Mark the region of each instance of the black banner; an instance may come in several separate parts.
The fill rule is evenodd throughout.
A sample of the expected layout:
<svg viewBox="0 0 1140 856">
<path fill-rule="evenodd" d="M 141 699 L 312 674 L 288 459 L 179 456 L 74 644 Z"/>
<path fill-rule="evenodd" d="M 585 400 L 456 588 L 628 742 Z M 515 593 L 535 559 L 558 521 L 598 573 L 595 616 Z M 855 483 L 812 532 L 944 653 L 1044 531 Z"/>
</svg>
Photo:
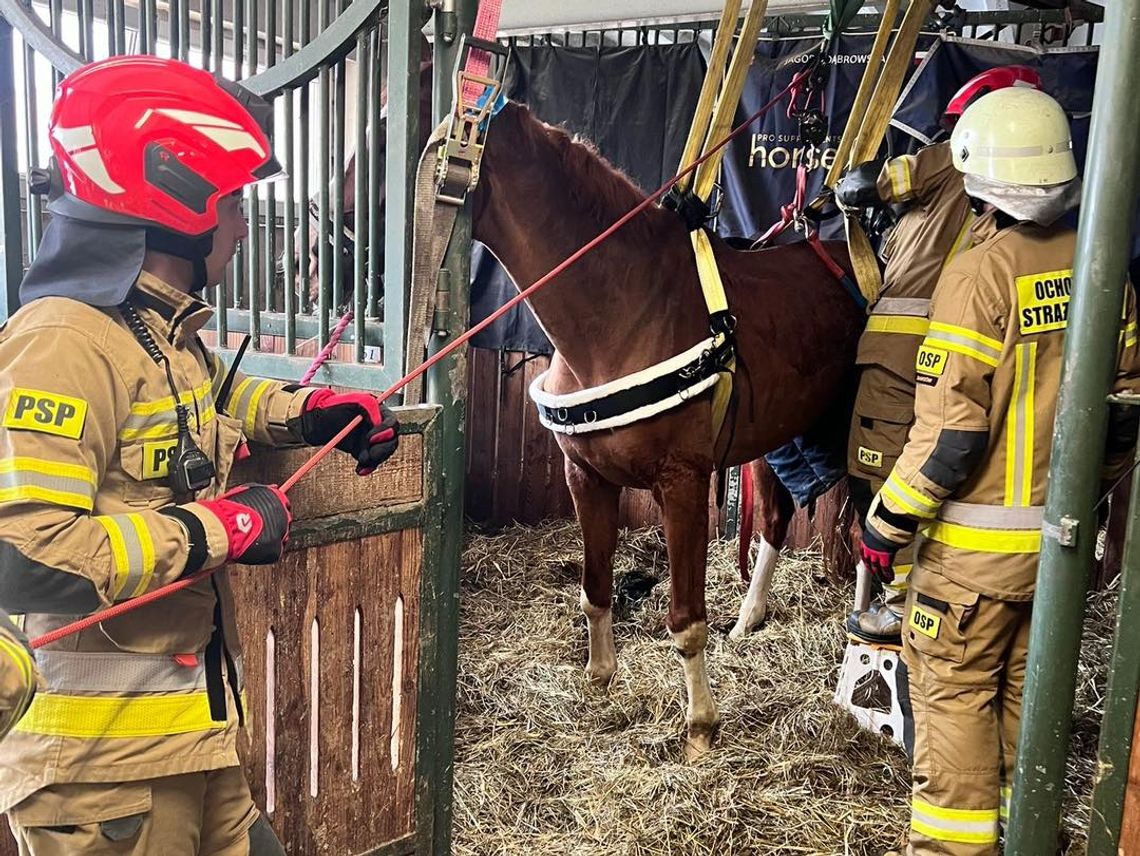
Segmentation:
<svg viewBox="0 0 1140 856">
<path fill-rule="evenodd" d="M 824 94 L 824 108 L 827 121 L 827 137 L 818 151 L 809 151 L 799 140 L 797 120 L 788 115 L 786 100 L 769 111 L 752 130 L 731 143 L 723 165 L 723 202 L 717 229 L 724 236 L 747 238 L 761 234 L 780 218 L 780 208 L 794 198 L 797 168 L 801 162 L 808 165 L 806 202 L 811 200 L 820 190 L 827 171 L 831 166 L 874 41 L 873 35 L 840 36 L 827 62 L 830 70 Z M 805 68 L 812 51 L 820 45 L 819 38 L 797 38 L 759 43 L 735 119 L 739 123 L 765 105 L 792 81 L 793 77 Z M 824 238 L 842 238 L 842 221 L 837 218 L 820 228 Z M 900 154 L 910 149 L 910 142 L 899 134 L 888 143 Z M 789 229 L 782 241 L 794 241 L 802 238 Z M 924 36 L 919 43 L 920 50 L 932 40 Z"/>
</svg>

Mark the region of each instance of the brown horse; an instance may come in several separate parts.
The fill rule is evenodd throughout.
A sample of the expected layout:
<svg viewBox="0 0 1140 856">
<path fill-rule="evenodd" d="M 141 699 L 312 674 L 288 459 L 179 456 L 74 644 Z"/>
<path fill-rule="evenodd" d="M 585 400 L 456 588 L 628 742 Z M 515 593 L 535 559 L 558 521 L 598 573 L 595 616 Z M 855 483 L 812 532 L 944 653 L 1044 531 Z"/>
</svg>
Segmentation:
<svg viewBox="0 0 1140 856">
<path fill-rule="evenodd" d="M 711 396 L 705 394 L 675 409 L 624 428 L 558 437 L 585 546 L 581 602 L 589 627 L 588 675 L 605 684 L 617 670 L 610 612 L 621 487 L 649 488 L 663 510 L 672 585 L 667 625 L 684 667 L 687 689 L 688 754 L 697 754 L 709 747 L 718 719 L 705 668 L 706 624 L 705 590 L 709 481 L 715 467 L 748 463 L 802 433 L 822 417 L 849 377 L 863 315 L 810 248 L 801 243 L 753 253 L 736 251 L 712 237 L 731 310 L 738 320 L 737 399 L 717 437 L 713 437 Z M 688 237 L 676 214 L 655 208 L 640 215 L 529 302 L 557 350 L 544 388 L 555 395 L 596 386 L 655 364 L 688 349 L 708 335 L 707 317 Z M 474 236 L 492 250 L 519 284 L 531 283 L 642 200 L 637 188 L 586 146 L 532 117 L 526 108 L 511 103 L 492 121 L 474 206 Z M 827 249 L 842 266 L 848 264 L 842 244 Z"/>
</svg>

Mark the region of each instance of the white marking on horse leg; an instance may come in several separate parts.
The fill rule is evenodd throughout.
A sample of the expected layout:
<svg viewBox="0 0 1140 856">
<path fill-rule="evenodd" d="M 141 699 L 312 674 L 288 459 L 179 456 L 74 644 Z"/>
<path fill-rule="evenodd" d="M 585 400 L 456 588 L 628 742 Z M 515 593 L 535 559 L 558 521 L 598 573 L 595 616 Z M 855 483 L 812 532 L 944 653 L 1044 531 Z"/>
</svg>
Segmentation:
<svg viewBox="0 0 1140 856">
<path fill-rule="evenodd" d="M 779 554 L 779 550 L 760 537 L 752 567 L 751 582 L 747 593 L 742 602 L 737 623 L 729 634 L 731 639 L 738 639 L 758 628 L 766 617 L 768 596 Z"/>
<path fill-rule="evenodd" d="M 864 563 L 860 561 L 857 566 L 856 571 L 856 587 L 854 601 L 854 610 L 859 613 L 869 608 L 871 600 L 871 575 Z"/>
<path fill-rule="evenodd" d="M 580 606 L 588 621 L 588 630 L 589 652 L 586 672 L 591 681 L 603 686 L 609 683 L 616 670 L 616 649 L 614 641 L 612 625 L 612 608 L 597 607 L 589 603 L 584 589 L 580 594 Z"/>
<path fill-rule="evenodd" d="M 688 736 L 685 752 L 690 761 L 705 752 L 711 747 L 712 740 L 719 718 L 709 683 L 705 659 L 705 650 L 707 643 L 707 626 L 705 622 L 695 622 L 684 630 L 671 634 L 675 650 L 681 659 L 685 676 L 687 696 L 687 707 L 686 720 L 688 728 Z"/>
</svg>

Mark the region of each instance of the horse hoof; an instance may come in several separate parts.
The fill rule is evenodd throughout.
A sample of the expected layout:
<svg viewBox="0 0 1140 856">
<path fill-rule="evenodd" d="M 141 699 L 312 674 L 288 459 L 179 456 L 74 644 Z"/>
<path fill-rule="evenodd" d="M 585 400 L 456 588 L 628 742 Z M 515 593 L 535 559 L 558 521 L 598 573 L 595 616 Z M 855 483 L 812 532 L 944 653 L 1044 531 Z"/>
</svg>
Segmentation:
<svg viewBox="0 0 1140 856">
<path fill-rule="evenodd" d="M 691 763 L 698 761 L 711 751 L 713 739 L 713 730 L 702 729 L 698 731 L 690 730 L 684 745 L 684 755 L 686 762 Z"/>
<path fill-rule="evenodd" d="M 609 686 L 616 671 L 616 665 L 610 664 L 603 666 L 595 666 L 592 664 L 588 664 L 585 669 L 587 677 L 592 685 L 599 688 L 605 688 Z"/>
<path fill-rule="evenodd" d="M 737 641 L 758 630 L 762 627 L 766 618 L 766 614 L 761 614 L 759 617 L 746 620 L 740 618 L 729 633 L 729 639 Z"/>
</svg>

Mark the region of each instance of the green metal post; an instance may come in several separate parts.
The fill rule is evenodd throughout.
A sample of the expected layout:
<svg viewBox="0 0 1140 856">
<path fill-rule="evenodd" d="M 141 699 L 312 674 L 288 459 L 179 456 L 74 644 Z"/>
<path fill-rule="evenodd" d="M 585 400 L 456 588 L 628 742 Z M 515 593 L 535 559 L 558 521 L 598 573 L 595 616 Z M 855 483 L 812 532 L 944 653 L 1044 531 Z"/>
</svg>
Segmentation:
<svg viewBox="0 0 1140 856">
<path fill-rule="evenodd" d="M 437 854 L 450 854 L 451 844 L 455 701 L 458 661 L 459 572 L 463 542 L 463 524 L 468 358 L 466 346 L 433 366 L 426 378 L 427 401 L 443 406 L 440 415 L 441 448 L 442 538 L 439 559 L 440 600 L 438 609 L 439 695 L 437 750 L 440 761 L 438 789 L 443 798 L 437 805 L 433 851 Z M 458 214 L 441 272 L 441 281 L 450 283 L 447 306 L 437 304 L 437 317 L 446 318 L 444 334 L 434 333 L 428 340 L 428 354 L 435 354 L 468 328 L 471 237 L 471 216 L 469 204 Z M 435 119 L 441 122 L 452 104 L 458 43 L 442 19 L 444 12 L 436 11 L 434 66 Z M 456 0 L 457 31 L 468 34 L 473 30 L 478 0 Z"/>
<path fill-rule="evenodd" d="M 6 19 L 0 16 L 0 278 L 0 321 L 5 320 L 18 309 L 18 292 L 23 273 L 20 213 L 20 179 L 18 170 L 15 107 L 16 94 L 14 60 L 12 46 L 12 28 Z"/>
<path fill-rule="evenodd" d="M 419 154 L 419 72 L 423 3 L 412 1 L 391 3 L 389 7 L 388 113 L 386 127 L 384 247 L 384 338 L 383 363 L 398 377 L 405 372 L 404 344 L 406 332 L 407 294 L 411 279 L 412 249 L 412 225 L 414 218 L 414 183 Z"/>
<path fill-rule="evenodd" d="M 1140 60 L 1132 50 L 1140 37 L 1140 3 L 1113 3 L 1107 5 L 1106 40 L 1099 59 L 1067 333 L 1049 479 L 1031 634 L 1021 733 L 1006 851 L 1009 856 L 1039 856 L 1056 852 L 1083 615 L 1097 530 L 1094 506 L 1100 482 L 1101 457 L 1094 440 L 1105 436 L 1108 392 L 1116 359 L 1121 306 L 1125 287 L 1140 156 L 1134 130 L 1140 123 Z"/>
<path fill-rule="evenodd" d="M 1088 856 L 1116 856 L 1118 849 L 1140 683 L 1140 514 L 1140 477 L 1133 477 L 1121 575 L 1117 620 L 1098 753 L 1098 777 L 1095 784 L 1088 847 Z"/>
</svg>

